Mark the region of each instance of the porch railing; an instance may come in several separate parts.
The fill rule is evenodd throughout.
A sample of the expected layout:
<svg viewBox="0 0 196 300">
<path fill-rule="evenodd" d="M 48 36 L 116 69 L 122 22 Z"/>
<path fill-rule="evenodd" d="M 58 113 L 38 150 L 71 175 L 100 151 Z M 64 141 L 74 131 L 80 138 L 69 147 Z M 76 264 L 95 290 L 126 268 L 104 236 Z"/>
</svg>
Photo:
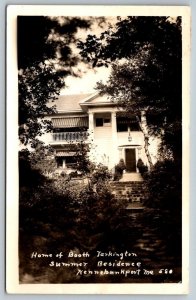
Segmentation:
<svg viewBox="0 0 196 300">
<path fill-rule="evenodd" d="M 53 140 L 53 142 L 58 141 L 68 141 L 66 142 L 73 141 L 85 141 L 88 137 L 88 132 L 57 132 L 59 133 L 54 133 L 52 134 Z"/>
</svg>

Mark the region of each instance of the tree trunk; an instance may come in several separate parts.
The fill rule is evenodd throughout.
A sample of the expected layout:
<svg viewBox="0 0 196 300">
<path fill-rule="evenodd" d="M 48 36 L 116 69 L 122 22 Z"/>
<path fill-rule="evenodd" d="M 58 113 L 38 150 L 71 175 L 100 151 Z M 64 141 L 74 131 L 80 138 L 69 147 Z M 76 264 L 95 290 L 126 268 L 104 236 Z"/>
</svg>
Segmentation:
<svg viewBox="0 0 196 300">
<path fill-rule="evenodd" d="M 136 118 L 139 124 L 141 130 L 144 136 L 144 148 L 148 161 L 150 169 L 152 169 L 153 165 L 151 157 L 149 150 L 149 136 L 147 128 L 147 124 L 146 119 L 145 112 L 142 112 L 141 115 L 141 122 L 138 116 L 136 116 Z"/>
</svg>

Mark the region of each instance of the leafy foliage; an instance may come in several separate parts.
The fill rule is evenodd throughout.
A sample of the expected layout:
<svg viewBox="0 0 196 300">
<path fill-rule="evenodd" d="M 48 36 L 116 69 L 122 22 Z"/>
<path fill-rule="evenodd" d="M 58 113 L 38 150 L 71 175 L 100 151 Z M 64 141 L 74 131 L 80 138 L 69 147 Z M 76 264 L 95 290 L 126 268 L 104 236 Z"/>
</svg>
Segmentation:
<svg viewBox="0 0 196 300">
<path fill-rule="evenodd" d="M 152 207 L 156 207 L 160 209 L 166 209 L 171 210 L 171 209 L 175 210 L 177 203 L 181 202 L 181 195 L 182 173 L 180 167 L 174 161 L 170 160 L 163 161 L 158 161 L 155 165 L 153 170 L 149 173 L 147 173 L 145 179 L 148 180 L 148 183 L 150 195 L 149 203 L 148 204 Z"/>
<path fill-rule="evenodd" d="M 120 159 L 119 163 L 116 165 L 115 166 L 114 180 L 117 181 L 115 180 L 120 180 L 122 178 L 123 172 L 126 168 L 125 164 L 123 159 Z"/>
<path fill-rule="evenodd" d="M 75 154 L 76 169 L 82 173 L 84 175 L 89 175 L 95 168 L 95 164 L 92 163 L 89 158 L 89 154 L 91 147 L 91 145 L 86 143 L 82 141 L 81 141 L 76 144 L 73 145 L 73 147 Z"/>
<path fill-rule="evenodd" d="M 80 60 L 73 52 L 72 45 L 76 40 L 75 36 L 79 28 L 87 29 L 90 25 L 90 22 L 79 18 L 68 18 L 64 17 L 58 18 L 50 18 L 42 16 L 18 16 L 18 66 L 19 72 L 18 76 L 19 94 L 19 137 L 22 144 L 26 146 L 28 144 L 35 148 L 37 143 L 37 137 L 41 136 L 43 133 L 51 130 L 51 122 L 44 117 L 55 112 L 54 106 L 47 104 L 57 99 L 61 89 L 65 86 L 64 78 L 69 75 L 77 76 L 78 72 L 74 68 Z"/>
<path fill-rule="evenodd" d="M 54 149 L 50 146 L 46 146 L 41 142 L 39 142 L 36 147 L 34 151 L 29 152 L 29 158 L 32 169 L 34 169 L 39 170 L 39 171 L 42 175 L 49 176 L 53 174 L 56 169 L 56 162 L 54 158 Z"/>
<path fill-rule="evenodd" d="M 98 250 L 122 249 L 126 249 L 127 238 L 131 233 L 130 228 L 133 220 L 124 213 L 126 203 L 116 200 L 111 193 L 108 183 L 111 175 L 106 167 L 102 165 L 98 165 L 88 176 L 88 182 L 82 181 L 67 180 L 63 177 L 59 177 L 55 179 L 50 179 L 44 176 L 40 173 L 42 169 L 39 165 L 38 157 L 45 158 L 45 150 L 40 147 L 37 152 L 33 156 L 26 150 L 20 153 L 20 250 L 21 280 L 27 274 L 43 279 L 46 273 L 49 282 L 57 283 L 70 282 L 77 282 L 76 275 L 68 271 L 64 272 L 60 269 L 54 272 L 44 264 L 48 262 L 41 260 L 32 265 L 30 258 L 30 254 L 34 251 L 45 253 L 51 252 L 56 253 L 61 251 L 66 252 L 72 249 L 76 252 L 87 251 L 93 255 Z M 95 261 L 89 262 L 89 268 L 94 268 Z M 133 237 L 128 240 L 132 244 L 134 240 Z"/>
<path fill-rule="evenodd" d="M 115 26 L 110 28 L 98 37 L 94 35 L 88 36 L 86 42 L 81 42 L 77 45 L 81 50 L 81 55 L 95 66 L 112 64 L 112 72 L 107 84 L 100 83 L 96 86 L 101 92 L 105 92 L 112 96 L 113 101 L 124 107 L 131 114 L 139 114 L 142 110 L 146 111 L 148 125 L 152 133 L 161 137 L 163 142 L 176 159 L 181 155 L 181 125 L 182 103 L 182 67 L 181 63 L 182 55 L 181 24 L 181 17 L 174 19 L 168 17 L 129 17 L 122 19 L 120 17 Z"/>
<path fill-rule="evenodd" d="M 101 182 L 101 183 L 104 182 L 108 182 L 108 180 L 110 180 L 112 176 L 107 167 L 101 164 L 98 164 L 97 168 L 96 166 L 92 174 L 92 176 L 91 180 L 92 184 L 97 184 Z"/>
<path fill-rule="evenodd" d="M 19 136 L 21 143 L 25 145 L 30 144 L 33 148 L 36 147 L 37 141 L 36 137 L 41 135 L 45 132 L 49 132 L 52 127 L 51 121 L 45 118 L 47 114 L 48 116 L 55 112 L 55 107 L 53 106 L 50 107 L 47 105 L 49 101 L 54 101 L 60 93 L 60 89 L 64 86 L 64 82 L 62 78 L 60 78 L 58 73 L 50 66 L 42 64 L 35 67 L 30 67 L 20 72 L 18 76 L 19 92 Z"/>
<path fill-rule="evenodd" d="M 159 231 L 161 236 L 164 238 L 166 245 L 169 245 L 168 249 L 172 249 L 176 254 L 176 256 L 181 257 L 182 227 L 182 174 L 181 169 L 179 164 L 172 160 L 166 160 L 164 161 L 158 161 L 151 172 L 147 173 L 144 175 L 148 189 L 149 194 L 147 199 L 145 203 L 146 211 L 143 218 L 147 220 L 149 224 L 156 224 L 157 231 Z"/>
<path fill-rule="evenodd" d="M 139 158 L 137 164 L 137 169 L 138 167 L 139 171 L 143 177 L 144 173 L 148 171 L 148 167 L 144 164 L 141 158 Z"/>
<path fill-rule="evenodd" d="M 33 16 L 18 16 L 18 69 L 25 69 L 29 67 L 36 66 L 47 61 L 54 66 L 54 63 L 58 64 L 63 70 L 68 72 L 69 75 L 72 72 L 71 67 L 75 66 L 78 61 L 78 57 L 76 57 L 71 47 L 71 44 L 77 42 L 76 35 L 78 29 L 85 29 L 89 28 L 91 22 L 85 18 L 85 20 L 77 17 L 55 17 Z"/>
</svg>

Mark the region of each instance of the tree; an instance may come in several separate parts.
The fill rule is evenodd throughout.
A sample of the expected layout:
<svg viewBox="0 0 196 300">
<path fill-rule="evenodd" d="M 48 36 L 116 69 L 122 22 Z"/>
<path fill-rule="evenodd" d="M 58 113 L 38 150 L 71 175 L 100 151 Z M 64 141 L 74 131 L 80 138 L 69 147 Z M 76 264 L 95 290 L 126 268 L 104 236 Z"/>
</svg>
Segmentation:
<svg viewBox="0 0 196 300">
<path fill-rule="evenodd" d="M 143 110 L 146 114 L 148 131 L 146 137 L 145 146 L 148 142 L 148 136 L 153 135 L 159 136 L 162 142 L 160 149 L 164 159 L 158 161 L 148 173 L 144 175 L 146 184 L 149 192 L 147 201 L 144 204 L 146 209 L 141 218 L 141 223 L 151 225 L 162 237 L 167 249 L 177 257 L 180 266 L 181 258 L 181 253 L 182 225 L 181 221 L 182 203 L 182 86 L 182 54 L 181 21 L 180 17 L 173 19 L 170 17 L 128 17 L 124 19 L 119 18 L 115 27 L 109 29 L 101 34 L 100 37 L 93 36 L 89 36 L 85 43 L 80 42 L 81 55 L 94 66 L 107 65 L 112 65 L 112 72 L 107 84 L 98 83 L 97 87 L 99 91 L 108 93 L 119 106 L 123 106 L 128 114 L 135 115 L 140 123 L 139 113 Z"/>
<path fill-rule="evenodd" d="M 19 136 L 21 143 L 25 145 L 29 144 L 35 148 L 38 142 L 36 138 L 37 136 L 41 136 L 44 132 L 49 132 L 53 126 L 49 120 L 45 119 L 46 115 L 50 115 L 54 113 L 55 109 L 54 105 L 50 107 L 48 105 L 48 101 L 54 101 L 59 93 L 64 84 L 63 80 L 55 70 L 50 66 L 43 64 L 38 65 L 29 67 L 20 72 L 18 76 L 19 90 Z"/>
<path fill-rule="evenodd" d="M 25 69 L 29 67 L 34 66 L 47 61 L 53 66 L 58 64 L 58 67 L 68 74 L 75 73 L 73 68 L 79 60 L 79 57 L 75 55 L 71 44 L 75 44 L 77 40 L 76 35 L 78 29 L 88 29 L 91 23 L 90 20 L 73 17 L 55 17 L 33 16 L 19 16 L 18 19 L 18 69 Z"/>
<path fill-rule="evenodd" d="M 94 66 L 100 66 L 112 64 L 112 73 L 107 84 L 98 83 L 98 89 L 111 95 L 114 101 L 125 107 L 127 111 L 137 115 L 138 112 L 142 110 L 146 112 L 149 134 L 154 134 L 160 136 L 167 150 L 172 152 L 173 158 L 178 161 L 181 156 L 181 129 L 182 107 L 182 66 L 181 61 L 182 57 L 181 22 L 181 18 L 161 17 L 128 17 L 123 19 L 119 18 L 115 26 L 110 28 L 104 32 L 98 37 L 94 35 L 88 36 L 86 42 L 81 42 L 77 45 L 81 50 L 81 55 Z"/>
<path fill-rule="evenodd" d="M 88 176 L 93 172 L 95 168 L 95 164 L 91 162 L 89 158 L 89 154 L 91 150 L 92 146 L 91 144 L 88 144 L 83 141 L 81 141 L 74 145 L 73 144 L 73 149 L 75 153 L 75 157 L 76 169 L 84 176 Z"/>
<path fill-rule="evenodd" d="M 181 263 L 182 247 L 182 171 L 178 164 L 174 161 L 165 159 L 164 161 L 158 161 L 151 172 L 144 173 L 144 177 L 148 187 L 148 197 L 144 203 L 145 207 L 145 215 L 144 213 L 140 221 L 146 223 L 151 226 L 154 227 L 157 232 L 160 239 L 164 240 L 168 253 L 173 253 L 174 257 L 178 262 L 180 266 Z"/>
<path fill-rule="evenodd" d="M 18 66 L 19 72 L 18 76 L 19 94 L 19 136 L 21 143 L 25 145 L 29 144 L 33 147 L 36 147 L 37 143 L 36 137 L 41 135 L 45 132 L 51 130 L 51 122 L 43 117 L 54 113 L 55 106 L 48 107 L 48 102 L 56 100 L 61 90 L 65 85 L 64 78 L 69 75 L 77 76 L 77 70 L 73 68 L 79 63 L 79 58 L 74 53 L 72 46 L 76 41 L 76 33 L 79 28 L 87 29 L 90 25 L 89 21 L 78 18 L 60 17 L 52 18 L 41 16 L 18 16 Z"/>
</svg>

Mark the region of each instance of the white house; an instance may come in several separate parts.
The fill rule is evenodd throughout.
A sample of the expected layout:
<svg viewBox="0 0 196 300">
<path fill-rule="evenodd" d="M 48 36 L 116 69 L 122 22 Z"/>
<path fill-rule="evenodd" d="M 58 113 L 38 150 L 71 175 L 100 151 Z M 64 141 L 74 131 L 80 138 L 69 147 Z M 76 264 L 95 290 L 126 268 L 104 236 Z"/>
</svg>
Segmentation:
<svg viewBox="0 0 196 300">
<path fill-rule="evenodd" d="M 147 166 L 148 162 L 144 148 L 144 136 L 135 117 L 127 117 L 124 112 L 115 105 L 106 94 L 102 96 L 97 93 L 95 94 L 88 94 L 68 95 L 60 96 L 56 103 L 57 114 L 51 116 L 54 129 L 53 133 L 49 133 L 44 137 L 44 141 L 52 146 L 55 150 L 55 155 L 57 166 L 63 169 L 73 167 L 75 153 L 71 146 L 81 140 L 87 143 L 91 143 L 93 147 L 90 154 L 90 158 L 95 162 L 105 164 L 111 171 L 121 158 L 124 160 L 126 167 L 126 172 L 134 173 L 138 171 L 137 166 L 137 162 L 140 157 Z M 157 146 L 157 141 L 150 139 L 149 144 L 150 153 L 153 161 L 156 160 Z"/>
</svg>

